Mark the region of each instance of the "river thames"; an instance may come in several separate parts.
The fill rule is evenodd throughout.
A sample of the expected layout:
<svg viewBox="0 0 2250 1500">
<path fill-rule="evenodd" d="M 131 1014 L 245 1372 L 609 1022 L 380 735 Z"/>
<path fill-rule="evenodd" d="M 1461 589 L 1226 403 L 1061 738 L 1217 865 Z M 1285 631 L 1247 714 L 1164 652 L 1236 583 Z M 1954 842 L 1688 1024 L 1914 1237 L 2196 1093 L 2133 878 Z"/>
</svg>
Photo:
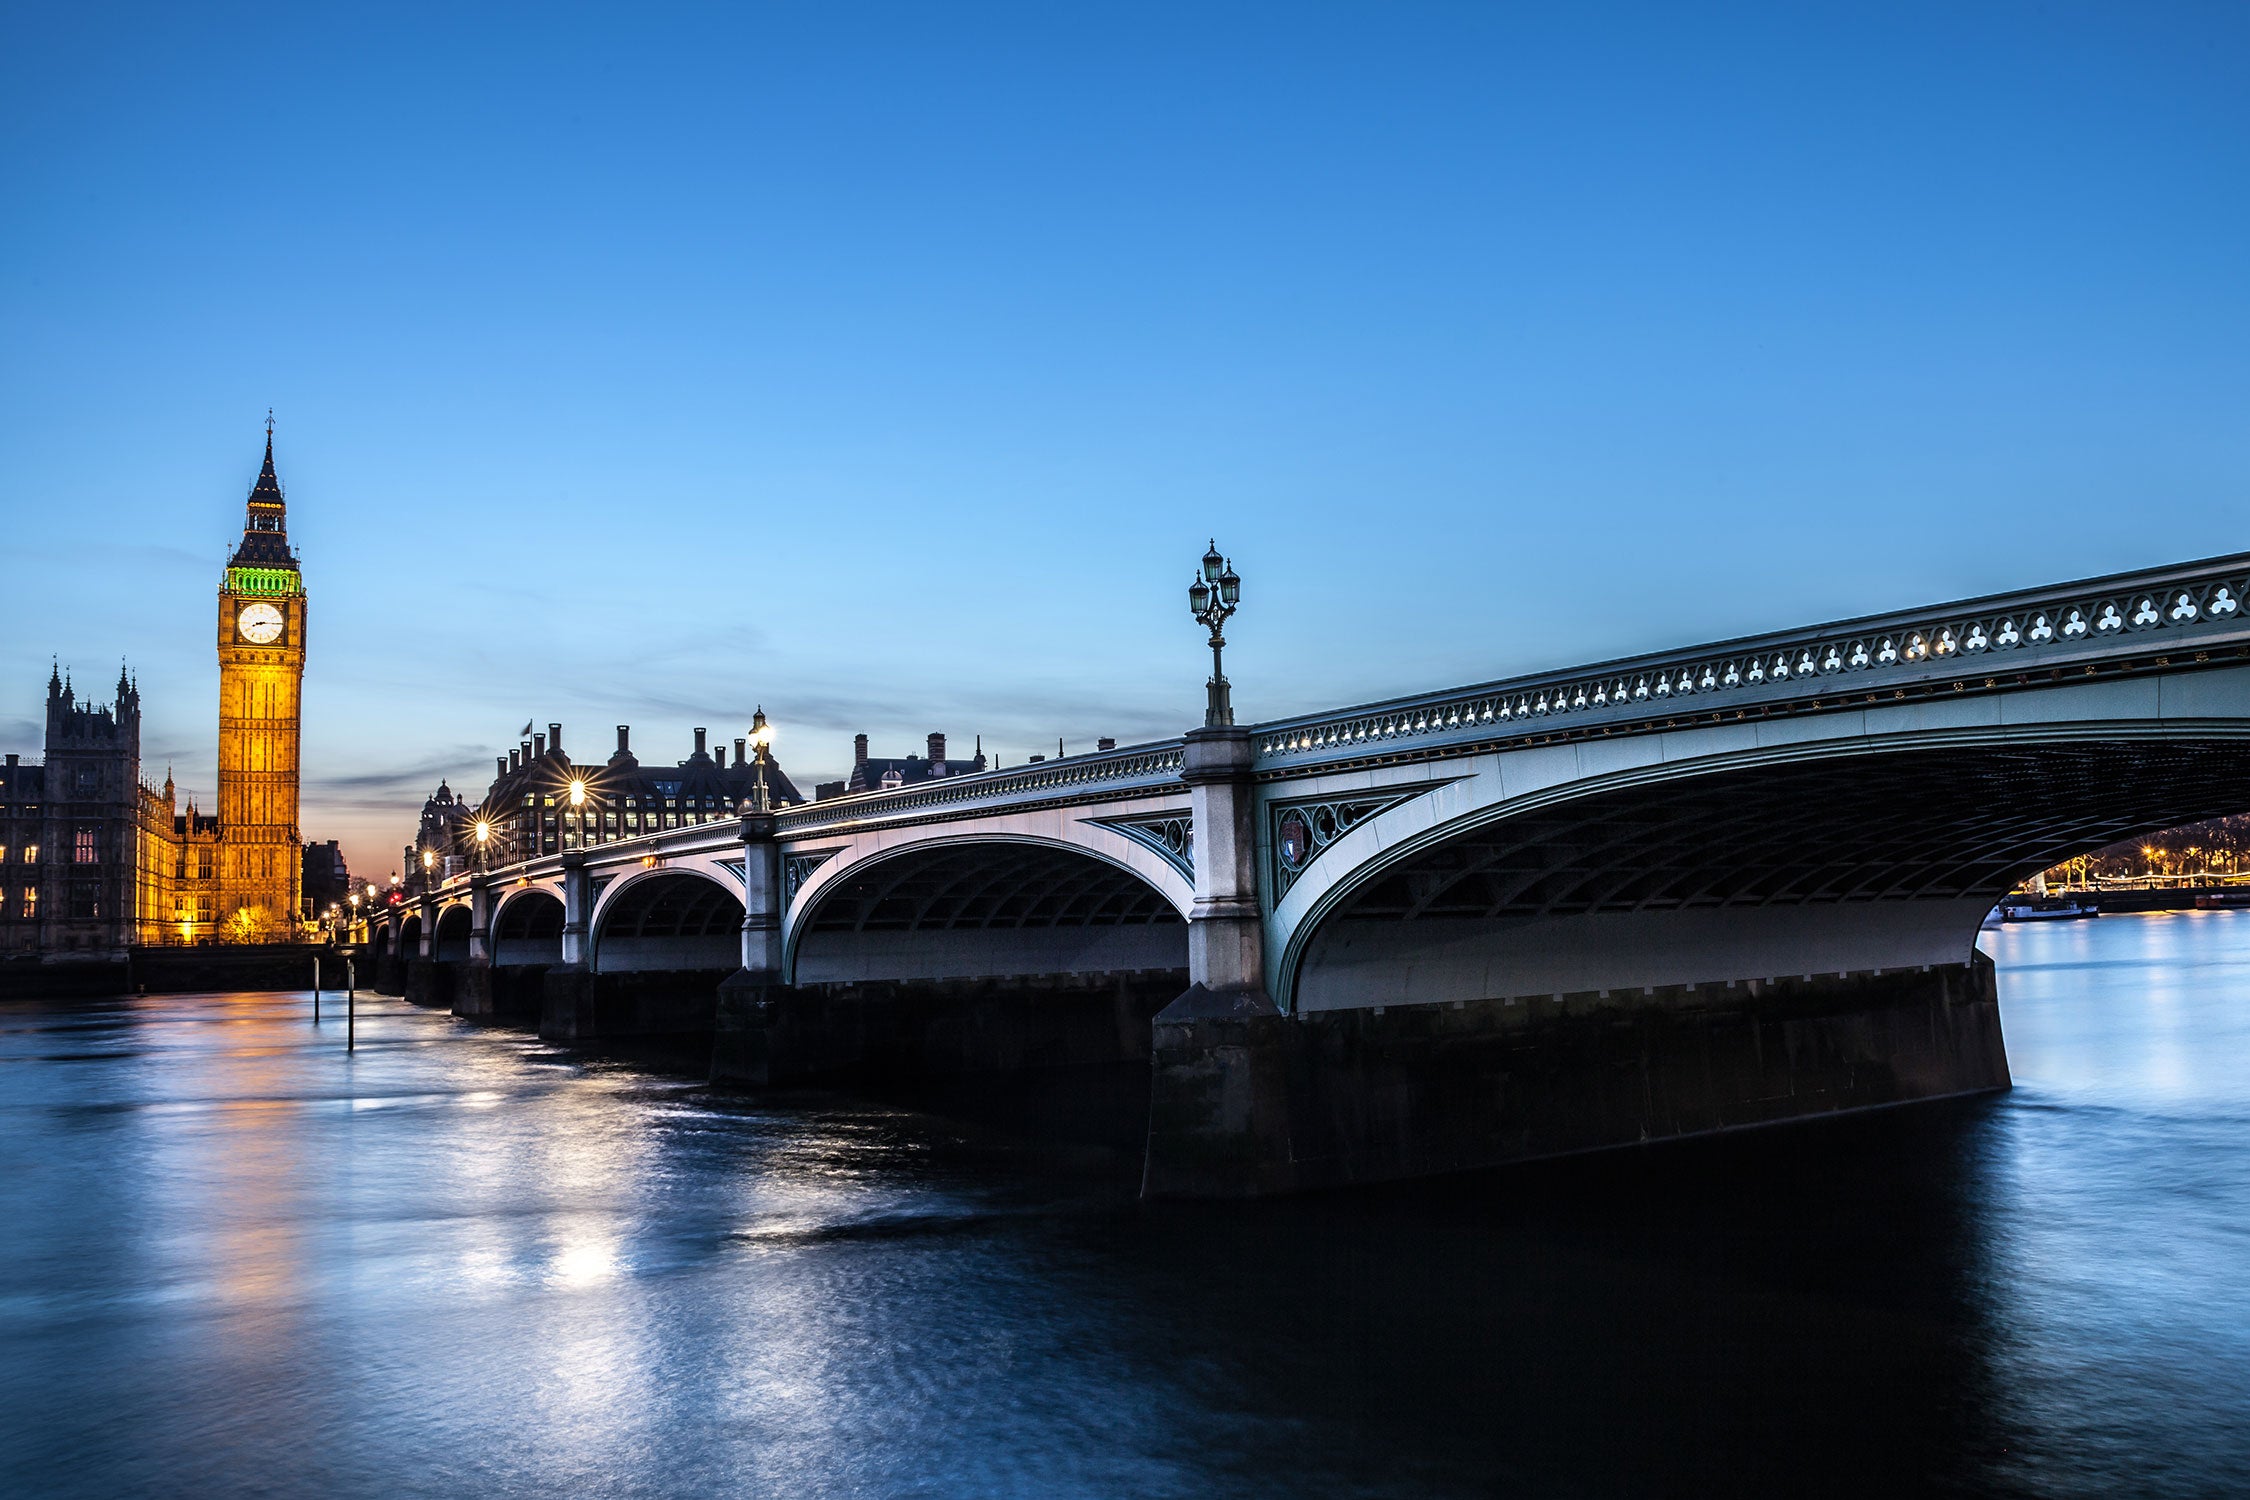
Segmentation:
<svg viewBox="0 0 2250 1500">
<path fill-rule="evenodd" d="M 30 1496 L 1396 1496 L 1920 1493 L 2206 1495 L 2250 1492 L 2250 911 L 2054 923 L 1994 931 L 2012 1094 L 1392 1189 L 1243 1207 L 1141 1206 L 1129 1168 L 1053 1156 L 929 1116 L 819 1095 L 759 1102 L 366 996 L 352 1055 L 334 1001 L 317 1029 L 300 994 L 0 1005 L 0 1493 Z"/>
</svg>

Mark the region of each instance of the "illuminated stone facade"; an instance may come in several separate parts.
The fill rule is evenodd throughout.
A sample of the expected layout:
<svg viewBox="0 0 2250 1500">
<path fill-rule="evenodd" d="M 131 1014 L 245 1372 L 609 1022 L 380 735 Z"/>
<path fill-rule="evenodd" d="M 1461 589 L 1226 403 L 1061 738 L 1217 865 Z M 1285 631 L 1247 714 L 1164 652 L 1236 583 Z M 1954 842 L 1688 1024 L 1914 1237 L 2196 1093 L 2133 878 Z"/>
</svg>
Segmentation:
<svg viewBox="0 0 2250 1500">
<path fill-rule="evenodd" d="M 29 765 L 10 754 L 0 772 L 0 952 L 119 956 L 136 944 L 288 941 L 303 936 L 302 885 L 305 856 L 298 825 L 301 683 L 305 652 L 306 602 L 298 561 L 288 545 L 269 428 L 264 464 L 249 498 L 243 540 L 229 560 L 219 594 L 220 706 L 217 809 L 181 808 L 169 772 L 160 791 L 141 779 L 139 689 L 122 669 L 112 703 L 81 702 L 59 669 L 48 683 L 43 764 Z"/>
<path fill-rule="evenodd" d="M 305 657 L 307 602 L 297 558 L 287 542 L 284 499 L 275 474 L 270 429 L 263 466 L 248 501 L 244 538 L 229 560 L 219 595 L 217 628 L 220 681 L 217 811 L 222 832 L 218 905 L 225 940 L 267 941 L 294 937 L 301 905 L 302 851 L 298 822 L 301 685 Z"/>
</svg>

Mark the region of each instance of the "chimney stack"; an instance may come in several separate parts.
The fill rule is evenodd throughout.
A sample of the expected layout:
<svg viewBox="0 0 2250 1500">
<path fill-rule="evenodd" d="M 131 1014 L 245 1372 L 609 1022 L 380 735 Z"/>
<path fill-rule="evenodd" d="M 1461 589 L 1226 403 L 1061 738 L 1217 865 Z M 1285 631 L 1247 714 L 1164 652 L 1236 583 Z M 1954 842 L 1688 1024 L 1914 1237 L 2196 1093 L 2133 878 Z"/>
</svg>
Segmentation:
<svg viewBox="0 0 2250 1500">
<path fill-rule="evenodd" d="M 508 758 L 496 756 L 496 777 L 504 777 L 509 769 Z"/>
<path fill-rule="evenodd" d="M 1097 742 L 1097 752 L 1104 752 L 1114 750 L 1117 744 L 1113 737 L 1100 737 Z"/>
<path fill-rule="evenodd" d="M 930 733 L 927 738 L 927 758 L 934 763 L 941 763 L 945 761 L 946 741 L 944 733 Z"/>
<path fill-rule="evenodd" d="M 746 753 L 747 740 L 743 737 L 737 737 L 734 741 L 734 752 L 735 760 L 738 766 L 749 763 Z"/>
<path fill-rule="evenodd" d="M 723 743 L 714 750 L 714 758 L 719 769 L 723 770 L 727 763 L 727 749 Z"/>
<path fill-rule="evenodd" d="M 561 734 L 562 725 L 558 722 L 551 722 L 548 731 L 548 746 L 551 751 L 559 755 L 562 753 Z"/>
<path fill-rule="evenodd" d="M 532 738 L 533 758 L 544 758 L 547 752 L 547 737 L 543 734 L 535 733 Z"/>
<path fill-rule="evenodd" d="M 617 740 L 616 753 L 620 756 L 630 755 L 629 744 L 629 725 L 619 724 L 616 728 Z"/>
<path fill-rule="evenodd" d="M 520 762 L 520 750 L 513 747 L 506 758 L 506 768 L 508 772 L 513 772 L 519 768 Z"/>
<path fill-rule="evenodd" d="M 703 727 L 693 729 L 694 741 L 694 755 L 699 758 L 707 758 L 706 742 L 707 738 L 707 729 Z"/>
<path fill-rule="evenodd" d="M 854 736 L 855 765 L 864 764 L 868 761 L 868 737 L 864 732 Z"/>
</svg>

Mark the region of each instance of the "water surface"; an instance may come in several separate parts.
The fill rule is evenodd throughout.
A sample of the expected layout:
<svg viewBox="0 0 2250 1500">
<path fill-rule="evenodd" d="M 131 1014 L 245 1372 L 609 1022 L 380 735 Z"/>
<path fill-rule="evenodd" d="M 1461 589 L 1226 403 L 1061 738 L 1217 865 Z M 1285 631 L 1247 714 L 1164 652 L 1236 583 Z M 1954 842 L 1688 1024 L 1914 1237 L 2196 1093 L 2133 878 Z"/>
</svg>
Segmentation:
<svg viewBox="0 0 2250 1500">
<path fill-rule="evenodd" d="M 817 1095 L 753 1102 L 371 998 L 350 1055 L 334 1012 L 316 1028 L 301 994 L 0 1005 L 0 1492 L 29 1495 L 1199 1496 L 2250 1493 L 2250 912 L 2112 918 L 1991 933 L 2016 1090 L 2009 1095 L 1396 1189 L 1238 1208 L 1142 1207 L 1128 1173 L 1052 1157 L 930 1117 Z"/>
</svg>

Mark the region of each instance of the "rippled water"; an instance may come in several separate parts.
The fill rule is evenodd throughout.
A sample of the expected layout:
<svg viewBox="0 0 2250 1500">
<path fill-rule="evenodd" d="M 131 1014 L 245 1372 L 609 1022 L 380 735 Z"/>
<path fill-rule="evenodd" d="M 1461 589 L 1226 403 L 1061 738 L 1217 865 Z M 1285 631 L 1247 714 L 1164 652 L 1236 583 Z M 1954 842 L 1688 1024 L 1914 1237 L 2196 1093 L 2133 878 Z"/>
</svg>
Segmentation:
<svg viewBox="0 0 2250 1500">
<path fill-rule="evenodd" d="M 351 1056 L 334 1017 L 315 1030 L 301 995 L 0 1005 L 0 1494 L 1200 1496 L 2250 1492 L 2250 913 L 2200 913 L 2012 928 L 1996 934 L 2013 1095 L 1393 1190 L 1230 1209 L 1139 1206 L 1128 1172 L 1053 1159 L 922 1116 L 818 1097 L 751 1103 L 373 999 Z"/>
</svg>

